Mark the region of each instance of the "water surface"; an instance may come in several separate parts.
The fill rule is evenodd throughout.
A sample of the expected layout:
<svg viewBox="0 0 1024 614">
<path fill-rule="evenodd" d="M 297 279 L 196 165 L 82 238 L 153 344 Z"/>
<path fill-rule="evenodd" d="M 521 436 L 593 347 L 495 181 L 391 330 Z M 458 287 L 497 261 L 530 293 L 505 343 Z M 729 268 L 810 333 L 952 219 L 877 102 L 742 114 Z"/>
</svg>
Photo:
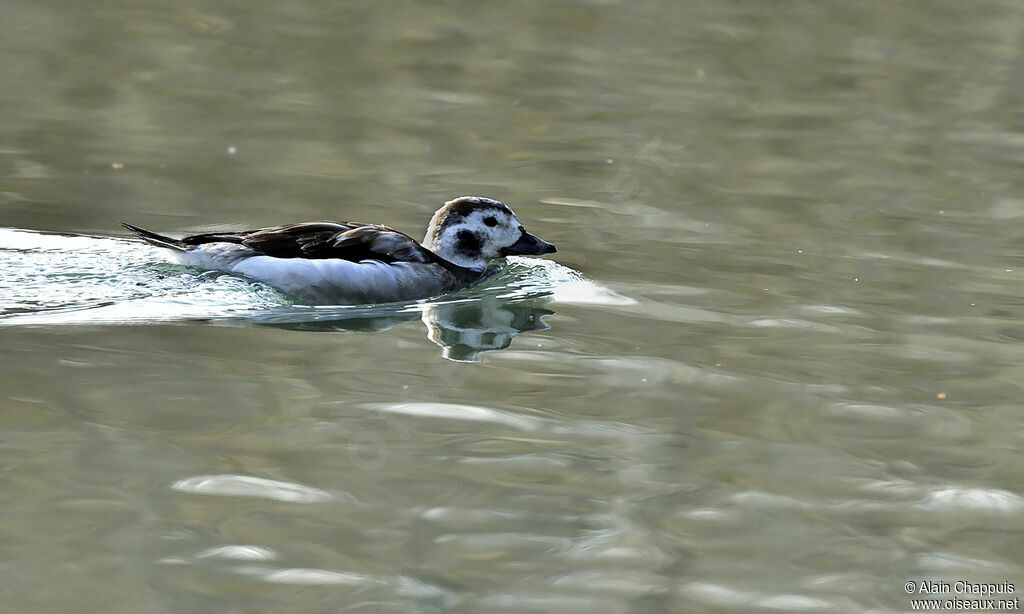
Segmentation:
<svg viewBox="0 0 1024 614">
<path fill-rule="evenodd" d="M 0 541 L 3 602 L 11 611 L 198 612 L 453 612 L 907 611 L 907 581 L 1024 583 L 1022 432 L 1022 217 L 1024 7 L 1015 2 L 849 3 L 662 2 L 382 3 L 31 3 L 7 2 L 0 40 L 0 178 Z M 489 286 L 442 299 L 375 310 L 314 310 L 247 281 L 167 266 L 156 251 L 122 236 L 119 219 L 171 234 L 328 218 L 385 223 L 417 237 L 440 203 L 466 193 L 507 201 L 531 230 L 560 247 L 552 259 L 519 259 Z"/>
</svg>

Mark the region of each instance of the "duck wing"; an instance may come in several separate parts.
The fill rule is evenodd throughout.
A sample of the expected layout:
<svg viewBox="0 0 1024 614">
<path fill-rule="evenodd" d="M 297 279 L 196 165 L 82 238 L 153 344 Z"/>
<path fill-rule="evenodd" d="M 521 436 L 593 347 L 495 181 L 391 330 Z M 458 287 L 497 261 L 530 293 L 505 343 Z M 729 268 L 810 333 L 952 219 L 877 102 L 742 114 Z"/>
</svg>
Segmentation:
<svg viewBox="0 0 1024 614">
<path fill-rule="evenodd" d="M 217 242 L 240 243 L 271 257 L 317 259 L 338 258 L 355 262 L 374 260 L 389 264 L 399 262 L 440 264 L 446 268 L 453 265 L 425 248 L 409 236 L 383 225 L 319 221 L 285 225 L 249 231 L 201 234 L 184 237 L 181 242 L 190 245 L 198 245 Z"/>
</svg>

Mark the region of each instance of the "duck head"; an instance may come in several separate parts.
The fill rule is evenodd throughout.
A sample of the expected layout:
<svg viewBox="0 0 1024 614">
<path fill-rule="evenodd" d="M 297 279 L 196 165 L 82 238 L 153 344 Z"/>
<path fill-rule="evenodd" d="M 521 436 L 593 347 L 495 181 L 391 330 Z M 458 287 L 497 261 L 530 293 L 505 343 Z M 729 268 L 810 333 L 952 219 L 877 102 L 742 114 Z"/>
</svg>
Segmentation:
<svg viewBox="0 0 1024 614">
<path fill-rule="evenodd" d="M 434 214 L 428 226 L 423 245 L 446 260 L 463 267 L 484 271 L 488 260 L 509 255 L 537 255 L 557 252 L 555 246 L 526 231 L 510 208 L 502 202 L 483 197 L 465 196 L 447 202 Z"/>
</svg>

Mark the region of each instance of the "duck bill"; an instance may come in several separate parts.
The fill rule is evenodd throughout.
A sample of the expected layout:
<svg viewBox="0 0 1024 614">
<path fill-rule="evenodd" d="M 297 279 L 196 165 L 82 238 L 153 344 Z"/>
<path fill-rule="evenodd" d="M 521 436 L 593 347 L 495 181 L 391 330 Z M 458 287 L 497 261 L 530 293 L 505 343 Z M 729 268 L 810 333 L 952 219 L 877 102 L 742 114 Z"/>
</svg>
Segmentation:
<svg viewBox="0 0 1024 614">
<path fill-rule="evenodd" d="M 557 251 L 555 246 L 528 232 L 523 230 L 521 237 L 512 245 L 501 249 L 501 255 L 538 255 L 552 253 Z"/>
</svg>

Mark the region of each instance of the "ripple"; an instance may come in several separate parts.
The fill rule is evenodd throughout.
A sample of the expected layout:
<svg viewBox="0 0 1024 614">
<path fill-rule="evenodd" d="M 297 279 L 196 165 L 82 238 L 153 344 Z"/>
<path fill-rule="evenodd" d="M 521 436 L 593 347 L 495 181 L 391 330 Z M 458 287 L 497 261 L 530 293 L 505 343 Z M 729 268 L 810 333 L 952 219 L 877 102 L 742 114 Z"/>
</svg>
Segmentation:
<svg viewBox="0 0 1024 614">
<path fill-rule="evenodd" d="M 117 244 L 139 245 L 114 238 L 83 235 L 75 235 L 44 233 L 35 231 L 7 228 L 0 228 L 0 249 L 15 251 L 39 251 L 50 252 L 59 251 L 79 253 L 108 254 L 112 252 Z"/>
<path fill-rule="evenodd" d="M 833 604 L 824 600 L 800 595 L 788 594 L 761 597 L 755 601 L 753 605 L 771 609 L 775 609 L 785 611 L 805 611 L 830 610 L 834 608 Z"/>
<path fill-rule="evenodd" d="M 587 614 L 598 612 L 605 614 L 633 611 L 622 604 L 609 603 L 606 599 L 589 598 L 541 593 L 515 592 L 508 592 L 481 596 L 471 602 L 477 606 L 474 610 L 489 612 L 557 612 L 561 614 L 570 614 L 574 613 Z"/>
<path fill-rule="evenodd" d="M 884 405 L 855 403 L 834 403 L 829 408 L 830 413 L 841 416 L 864 418 L 879 420 L 889 420 L 906 418 L 910 413 L 908 410 Z"/>
<path fill-rule="evenodd" d="M 917 507 L 930 511 L 985 511 L 1005 513 L 1017 512 L 1024 508 L 1024 499 L 1020 495 L 1004 490 L 979 488 L 948 487 L 934 490 Z"/>
<path fill-rule="evenodd" d="M 672 564 L 675 559 L 671 553 L 655 545 L 627 545 L 592 543 L 576 543 L 571 550 L 564 554 L 563 558 L 595 565 L 618 565 L 635 570 L 642 569 L 661 569 Z"/>
<path fill-rule="evenodd" d="M 298 484 L 249 476 L 226 474 L 219 475 L 203 475 L 186 478 L 174 483 L 171 488 L 178 491 L 196 494 L 260 498 L 288 502 L 309 503 L 325 501 L 333 497 L 323 490 Z"/>
<path fill-rule="evenodd" d="M 467 554 L 484 552 L 488 553 L 514 551 L 524 551 L 563 552 L 568 550 L 572 544 L 570 539 L 556 536 L 528 533 L 515 533 L 507 532 L 500 533 L 442 535 L 434 539 L 438 544 L 442 544 L 449 548 L 455 548 Z"/>
<path fill-rule="evenodd" d="M 750 602 L 752 599 L 748 593 L 735 588 L 724 585 L 705 582 L 692 582 L 679 587 L 679 593 L 686 597 L 709 604 L 723 606 L 736 606 Z"/>
<path fill-rule="evenodd" d="M 745 606 L 786 611 L 822 611 L 835 609 L 835 604 L 816 598 L 803 595 L 791 594 L 773 594 L 755 591 L 744 590 L 731 586 L 706 582 L 693 582 L 682 586 L 679 590 L 680 594 L 691 599 L 712 605 L 727 607 Z"/>
<path fill-rule="evenodd" d="M 854 257 L 872 260 L 894 261 L 895 262 L 908 264 L 953 269 L 967 269 L 968 267 L 960 263 L 909 253 L 862 252 Z"/>
<path fill-rule="evenodd" d="M 422 519 L 430 521 L 446 527 L 464 529 L 468 526 L 489 524 L 493 522 L 507 522 L 520 519 L 525 515 L 521 512 L 513 512 L 480 508 L 438 507 L 433 507 L 421 511 L 419 515 Z"/>
<path fill-rule="evenodd" d="M 598 570 L 574 572 L 564 574 L 552 581 L 552 585 L 556 587 L 582 591 L 593 594 L 611 594 L 632 599 L 647 595 L 668 593 L 671 581 L 663 575 L 639 570 L 614 569 L 614 570 Z"/>
<path fill-rule="evenodd" d="M 382 580 L 363 574 L 311 568 L 283 568 L 277 569 L 253 569 L 253 575 L 257 575 L 267 582 L 277 584 L 304 585 L 340 585 L 355 586 L 372 584 L 381 585 L 386 584 Z"/>
<path fill-rule="evenodd" d="M 553 298 L 556 302 L 589 305 L 608 305 L 625 306 L 639 304 L 635 299 L 619 294 L 605 287 L 583 279 L 562 284 L 553 289 Z"/>
<path fill-rule="evenodd" d="M 602 372 L 609 383 L 615 382 L 615 385 L 634 385 L 639 382 L 651 385 L 686 384 L 701 384 L 716 387 L 727 387 L 744 382 L 742 378 L 671 360 L 641 356 L 598 356 L 583 358 L 580 362 Z"/>
<path fill-rule="evenodd" d="M 484 422 L 500 424 L 521 430 L 533 431 L 539 428 L 538 422 L 530 418 L 505 411 L 481 406 L 440 403 L 394 403 L 372 404 L 364 405 L 368 408 L 390 413 L 421 417 Z"/>
<path fill-rule="evenodd" d="M 800 309 L 805 312 L 817 315 L 834 315 L 857 316 L 862 315 L 862 311 L 847 307 L 836 305 L 816 304 L 818 305 L 803 305 Z"/>
<path fill-rule="evenodd" d="M 248 561 L 268 561 L 276 558 L 276 553 L 269 549 L 263 547 L 252 545 L 224 545 L 210 548 L 201 552 L 195 556 L 199 559 L 218 559 Z"/>
<path fill-rule="evenodd" d="M 211 547 L 196 553 L 169 557 L 159 560 L 162 564 L 174 566 L 192 566 L 206 573 L 212 572 L 237 575 L 270 584 L 304 586 L 387 587 L 397 595 L 420 602 L 429 601 L 452 604 L 456 601 L 455 596 L 441 587 L 411 576 L 389 576 L 350 570 L 327 569 L 318 567 L 284 566 L 266 564 L 278 558 L 277 552 L 263 546 L 230 544 Z"/>
<path fill-rule="evenodd" d="M 723 523 L 735 523 L 739 517 L 738 513 L 715 508 L 701 508 L 687 511 L 681 514 L 682 517 L 695 522 L 720 524 Z"/>
<path fill-rule="evenodd" d="M 798 329 L 813 330 L 822 332 L 835 333 L 841 330 L 834 326 L 810 321 L 792 318 L 762 318 L 752 320 L 747 323 L 748 326 L 759 328 L 792 329 Z"/>
<path fill-rule="evenodd" d="M 940 573 L 951 576 L 961 574 L 982 572 L 988 574 L 1010 577 L 1020 574 L 1014 571 L 1014 566 L 995 561 L 963 556 L 947 552 L 929 552 L 919 554 L 914 557 L 915 569 L 921 572 L 928 572 L 932 574 Z"/>
</svg>

